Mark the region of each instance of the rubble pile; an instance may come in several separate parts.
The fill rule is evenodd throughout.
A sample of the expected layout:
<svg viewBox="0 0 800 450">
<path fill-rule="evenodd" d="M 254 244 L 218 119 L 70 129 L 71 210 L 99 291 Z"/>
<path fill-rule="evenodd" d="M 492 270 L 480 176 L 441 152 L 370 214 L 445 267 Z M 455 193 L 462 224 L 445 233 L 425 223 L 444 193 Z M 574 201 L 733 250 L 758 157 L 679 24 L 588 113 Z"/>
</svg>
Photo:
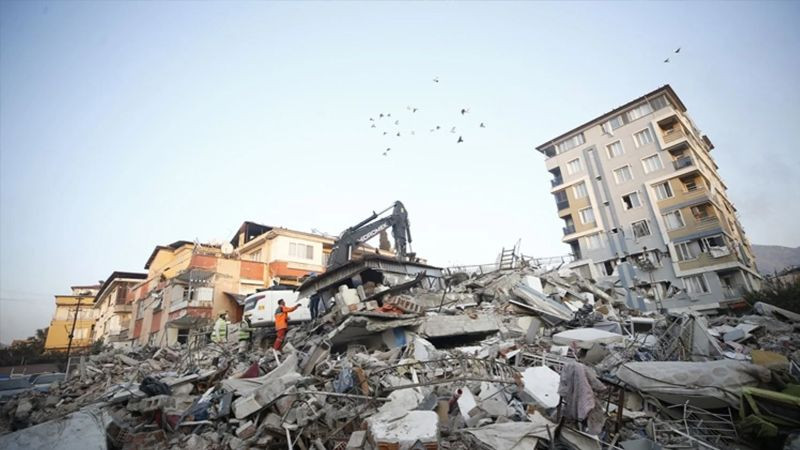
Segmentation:
<svg viewBox="0 0 800 450">
<path fill-rule="evenodd" d="M 229 333 L 230 342 L 188 345 L 177 348 L 115 350 L 85 358 L 64 383 L 53 383 L 48 393 L 26 392 L 6 402 L 0 410 L 0 447 L 117 448 L 463 449 L 600 448 L 779 448 L 800 426 L 799 315 L 760 303 L 745 315 L 709 317 L 689 313 L 643 312 L 626 308 L 623 293 L 612 285 L 601 286 L 567 269 L 522 267 L 476 275 L 455 272 L 440 285 L 424 287 L 425 273 L 365 281 L 356 275 L 330 288 L 328 313 L 313 322 L 291 326 L 281 352 L 272 350 L 268 332 L 257 337 L 255 349 L 237 354 L 237 332 Z"/>
</svg>

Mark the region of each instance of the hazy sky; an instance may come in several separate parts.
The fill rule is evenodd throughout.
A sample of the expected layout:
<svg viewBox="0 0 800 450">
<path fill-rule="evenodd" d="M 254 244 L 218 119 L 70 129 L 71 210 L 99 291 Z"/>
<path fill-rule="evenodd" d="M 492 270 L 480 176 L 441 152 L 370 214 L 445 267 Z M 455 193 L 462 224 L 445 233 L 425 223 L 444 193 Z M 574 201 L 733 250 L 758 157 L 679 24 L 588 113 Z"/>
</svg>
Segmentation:
<svg viewBox="0 0 800 450">
<path fill-rule="evenodd" d="M 297 229 L 336 233 L 399 198 L 409 209 L 414 250 L 437 265 L 491 262 L 501 248 L 520 240 L 525 254 L 547 256 L 567 253 L 542 157 L 534 147 L 573 127 L 669 82 L 716 146 L 713 152 L 751 241 L 760 244 L 800 245 L 797 199 L 800 158 L 795 144 L 800 118 L 800 3 L 764 3 L 540 3 L 387 3 L 2 2 L 0 13 L 0 341 L 23 337 L 50 323 L 54 294 L 107 277 L 114 270 L 141 270 L 153 246 L 181 239 L 228 240 L 244 219 Z M 382 111 L 400 120 L 401 137 L 383 135 L 368 122 Z"/>
</svg>

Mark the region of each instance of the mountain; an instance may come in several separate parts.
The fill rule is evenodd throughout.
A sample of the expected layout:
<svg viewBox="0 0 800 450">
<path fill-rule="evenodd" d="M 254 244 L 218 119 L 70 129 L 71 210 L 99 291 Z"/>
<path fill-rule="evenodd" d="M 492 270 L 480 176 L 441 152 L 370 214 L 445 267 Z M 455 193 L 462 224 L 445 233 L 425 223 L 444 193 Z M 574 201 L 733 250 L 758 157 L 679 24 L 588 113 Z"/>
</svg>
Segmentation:
<svg viewBox="0 0 800 450">
<path fill-rule="evenodd" d="M 779 272 L 783 269 L 790 266 L 800 266 L 800 247 L 794 248 L 782 246 L 770 245 L 752 245 L 753 250 L 756 258 L 756 263 L 761 274 L 771 274 L 777 271 Z"/>
</svg>

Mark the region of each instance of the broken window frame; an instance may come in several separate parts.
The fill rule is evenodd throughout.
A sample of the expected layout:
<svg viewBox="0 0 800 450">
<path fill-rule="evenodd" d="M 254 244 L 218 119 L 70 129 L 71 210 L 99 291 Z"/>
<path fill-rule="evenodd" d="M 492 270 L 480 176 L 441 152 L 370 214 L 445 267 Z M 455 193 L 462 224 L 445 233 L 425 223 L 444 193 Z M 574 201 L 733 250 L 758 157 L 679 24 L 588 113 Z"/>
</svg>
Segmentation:
<svg viewBox="0 0 800 450">
<path fill-rule="evenodd" d="M 646 237 L 651 235 L 652 233 L 647 219 L 646 219 L 630 223 L 634 237 L 638 239 Z M 637 228 L 638 228 L 640 232 L 637 232 Z M 641 232 L 646 231 L 646 234 Z"/>
<path fill-rule="evenodd" d="M 622 205 L 623 209 L 627 211 L 628 210 L 639 208 L 643 206 L 642 200 L 640 195 L 638 191 L 634 191 L 626 194 L 621 197 Z M 638 204 L 634 205 L 633 198 L 635 198 Z M 626 196 L 630 200 L 626 202 Z"/>
<path fill-rule="evenodd" d="M 691 246 L 692 241 L 688 241 L 674 244 L 677 260 L 680 262 L 693 260 L 697 258 L 698 256 L 693 250 Z"/>
</svg>

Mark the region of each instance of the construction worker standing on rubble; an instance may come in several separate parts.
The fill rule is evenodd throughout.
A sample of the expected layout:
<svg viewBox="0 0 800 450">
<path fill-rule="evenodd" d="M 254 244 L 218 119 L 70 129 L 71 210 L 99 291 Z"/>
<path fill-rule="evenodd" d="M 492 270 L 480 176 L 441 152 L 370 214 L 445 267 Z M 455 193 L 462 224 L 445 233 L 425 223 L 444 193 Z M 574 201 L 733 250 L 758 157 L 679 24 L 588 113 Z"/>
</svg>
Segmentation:
<svg viewBox="0 0 800 450">
<path fill-rule="evenodd" d="M 240 324 L 238 335 L 238 343 L 239 341 L 238 351 L 240 355 L 244 355 L 249 349 L 253 331 L 249 317 L 245 317 L 243 321 Z"/>
<path fill-rule="evenodd" d="M 212 342 L 219 343 L 226 342 L 228 335 L 228 330 L 227 313 L 225 312 L 220 313 L 218 318 L 214 325 L 211 337 Z"/>
<path fill-rule="evenodd" d="M 288 331 L 288 327 L 289 313 L 295 311 L 300 305 L 298 304 L 292 307 L 285 306 L 285 302 L 283 298 L 278 301 L 278 307 L 275 312 L 275 325 L 277 332 L 277 336 L 273 348 L 276 350 L 280 350 L 284 339 Z"/>
</svg>

